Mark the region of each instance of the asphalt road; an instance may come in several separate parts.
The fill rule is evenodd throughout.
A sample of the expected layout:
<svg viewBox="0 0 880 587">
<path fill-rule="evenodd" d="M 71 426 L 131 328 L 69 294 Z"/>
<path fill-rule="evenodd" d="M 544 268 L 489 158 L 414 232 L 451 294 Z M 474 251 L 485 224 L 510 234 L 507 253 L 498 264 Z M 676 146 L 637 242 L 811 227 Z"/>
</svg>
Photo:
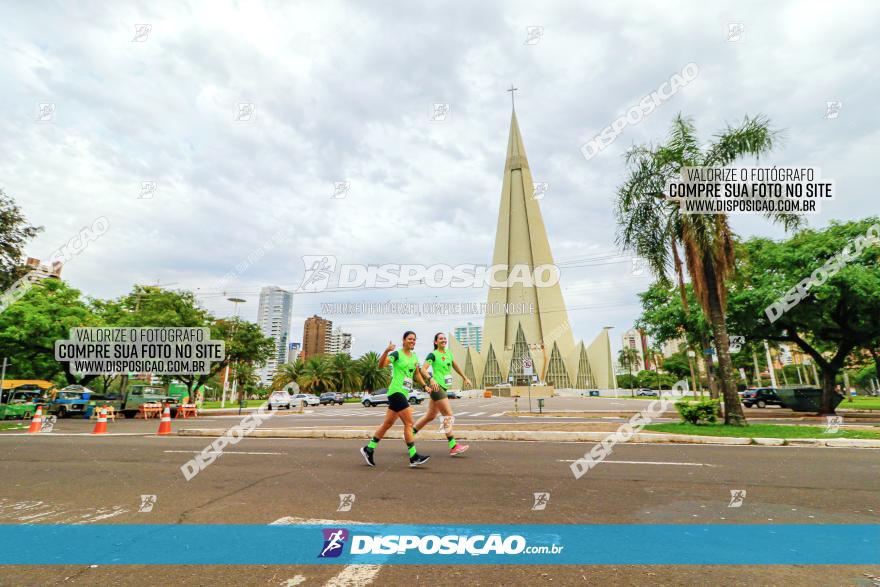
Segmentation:
<svg viewBox="0 0 880 587">
<path fill-rule="evenodd" d="M 569 397 L 546 398 L 544 411 L 563 412 L 573 410 L 597 412 L 594 417 L 585 418 L 580 416 L 563 417 L 539 415 L 536 398 L 532 400 L 532 414 L 527 417 L 504 415 L 517 409 L 523 412 L 528 411 L 528 398 L 521 398 L 517 406 L 512 398 L 478 398 L 454 400 L 450 401 L 456 417 L 456 425 L 519 423 L 545 423 L 578 422 L 609 423 L 626 421 L 630 416 L 620 417 L 620 412 L 632 412 L 645 409 L 653 400 Z M 377 426 L 385 416 L 385 406 L 366 408 L 359 404 L 349 403 L 342 405 L 308 407 L 302 415 L 295 410 L 281 410 L 270 420 L 261 426 L 265 428 L 312 428 Z M 225 429 L 237 423 L 242 417 L 235 414 L 213 415 L 208 410 L 199 419 L 172 419 L 172 428 L 210 428 Z M 158 427 L 158 420 L 127 420 L 121 417 L 108 423 L 109 433 L 155 433 Z M 55 433 L 89 433 L 94 427 L 94 421 L 70 418 L 56 421 L 54 427 Z M 787 414 L 791 411 L 776 408 L 746 410 L 746 416 Z M 762 417 L 759 422 L 766 423 L 779 422 L 796 425 L 817 425 L 818 421 L 800 421 Z M 678 416 L 668 411 L 668 417 L 654 419 L 657 423 L 678 421 Z M 427 409 L 424 403 L 414 407 L 416 420 Z M 880 421 L 858 423 L 880 426 Z"/>
<path fill-rule="evenodd" d="M 0 523 L 303 523 L 310 520 L 437 524 L 473 523 L 878 523 L 880 514 L 880 450 L 673 445 L 618 445 L 610 459 L 577 481 L 569 471 L 568 462 L 581 456 L 590 444 L 491 442 L 474 444 L 465 457 L 448 459 L 443 442 L 421 442 L 419 449 L 434 457 L 424 469 L 408 469 L 402 441 L 388 440 L 379 445 L 376 469 L 366 467 L 357 451 L 360 442 L 341 440 L 246 439 L 226 451 L 216 462 L 187 483 L 179 466 L 207 444 L 205 438 L 138 436 L 73 436 L 53 435 L 0 435 Z M 880 566 L 564 566 L 373 567 L 355 566 L 119 567 L 115 566 L 6 567 L 0 577 L 2 585 L 142 585 L 150 583 L 204 585 L 482 585 L 496 584 L 665 585 L 872 585 Z M 338 512 L 340 492 L 357 495 L 351 512 Z M 533 510 L 535 492 L 550 492 L 550 501 L 544 511 Z M 157 496 L 153 511 L 138 513 L 141 495 Z M 731 490 L 747 491 L 742 507 L 729 508 Z"/>
</svg>

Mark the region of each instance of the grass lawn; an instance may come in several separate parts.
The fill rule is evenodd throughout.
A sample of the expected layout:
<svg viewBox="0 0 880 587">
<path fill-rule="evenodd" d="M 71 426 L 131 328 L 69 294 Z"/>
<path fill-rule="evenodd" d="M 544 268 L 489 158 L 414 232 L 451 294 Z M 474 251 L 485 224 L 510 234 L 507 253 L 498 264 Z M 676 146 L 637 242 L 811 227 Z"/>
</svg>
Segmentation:
<svg viewBox="0 0 880 587">
<path fill-rule="evenodd" d="M 709 436 L 778 438 L 815 438 L 819 439 L 836 438 L 880 439 L 880 432 L 861 430 L 842 429 L 835 434 L 826 434 L 824 426 L 810 426 L 767 424 L 751 424 L 745 427 L 727 426 L 722 424 L 706 425 L 695 425 L 687 423 L 664 423 L 645 426 L 645 431 Z"/>
<path fill-rule="evenodd" d="M 0 422 L 0 430 L 7 430 L 24 429 L 29 427 L 29 422 L 25 423 L 19 422 Z"/>
<path fill-rule="evenodd" d="M 211 409 L 220 408 L 221 401 L 205 401 L 202 406 L 202 409 Z M 258 407 L 263 404 L 267 400 L 246 400 L 245 407 Z M 231 402 L 227 401 L 225 407 L 226 408 L 237 408 L 239 404 L 236 402 Z"/>
<path fill-rule="evenodd" d="M 853 409 L 876 410 L 880 410 L 880 397 L 861 397 L 855 397 L 851 403 L 846 398 L 839 404 L 838 409 Z"/>
</svg>

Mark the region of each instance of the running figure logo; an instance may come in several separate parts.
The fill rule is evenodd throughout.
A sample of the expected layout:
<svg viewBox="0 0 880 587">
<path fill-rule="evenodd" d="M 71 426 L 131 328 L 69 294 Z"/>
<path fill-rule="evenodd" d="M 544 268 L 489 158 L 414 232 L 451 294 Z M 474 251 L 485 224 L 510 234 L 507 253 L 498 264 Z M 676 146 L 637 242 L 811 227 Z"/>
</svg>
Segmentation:
<svg viewBox="0 0 880 587">
<path fill-rule="evenodd" d="M 728 508 L 736 508 L 741 507 L 743 503 L 746 496 L 746 490 L 730 490 L 731 498 Z"/>
<path fill-rule="evenodd" d="M 340 556 L 343 550 L 344 544 L 349 535 L 348 530 L 341 528 L 326 528 L 322 530 L 324 537 L 323 548 L 318 558 L 330 558 Z"/>
<path fill-rule="evenodd" d="M 545 510 L 550 498 L 550 492 L 535 492 L 534 495 L 534 503 L 531 509 L 534 511 Z"/>
<path fill-rule="evenodd" d="M 340 503 L 337 511 L 347 512 L 351 510 L 354 502 L 356 498 L 355 494 L 339 494 Z"/>
<path fill-rule="evenodd" d="M 157 495 L 141 495 L 141 503 L 138 510 L 139 513 L 148 513 L 152 511 L 154 506 L 157 501 Z"/>
<path fill-rule="evenodd" d="M 843 416 L 826 416 L 826 428 L 824 431 L 825 434 L 835 434 L 839 432 L 840 428 L 843 423 Z"/>
<path fill-rule="evenodd" d="M 297 291 L 315 293 L 320 292 L 325 290 L 336 267 L 336 256 L 318 255 L 307 255 L 302 257 L 305 268 L 303 280 Z"/>
</svg>

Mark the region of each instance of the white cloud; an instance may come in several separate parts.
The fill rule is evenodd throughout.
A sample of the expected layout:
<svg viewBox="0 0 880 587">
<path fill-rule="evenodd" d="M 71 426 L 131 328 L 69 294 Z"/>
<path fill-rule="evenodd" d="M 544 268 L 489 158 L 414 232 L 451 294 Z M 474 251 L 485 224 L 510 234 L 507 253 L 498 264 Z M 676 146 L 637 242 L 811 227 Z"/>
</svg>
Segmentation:
<svg viewBox="0 0 880 587">
<path fill-rule="evenodd" d="M 138 282 L 176 283 L 205 291 L 282 227 L 294 231 L 292 244 L 272 249 L 233 286 L 251 297 L 241 312 L 253 318 L 260 286 L 298 284 L 301 254 L 333 254 L 345 262 L 488 262 L 491 256 L 509 118 L 509 84 L 517 85 L 517 112 L 535 179 L 551 185 L 541 204 L 554 253 L 561 259 L 589 256 L 615 249 L 611 200 L 624 172 L 619 154 L 632 143 L 663 139 L 672 116 L 679 110 L 693 117 L 703 138 L 747 114 L 766 113 L 787 135 L 772 163 L 817 166 L 837 181 L 842 193 L 813 224 L 873 213 L 871 171 L 879 137 L 873 127 L 878 43 L 871 28 L 879 13 L 875 3 L 765 5 L 749 2 L 723 9 L 696 2 L 671 7 L 660 4 L 552 4 L 496 2 L 423 5 L 401 2 L 367 6 L 352 2 L 296 3 L 152 3 L 146 13 L 120 4 L 63 10 L 26 5 L 0 7 L 5 28 L 0 127 L 0 182 L 45 231 L 29 248 L 29 254 L 45 257 L 79 228 L 102 214 L 111 218 L 111 231 L 65 268 L 65 278 L 91 296 L 118 296 Z M 589 340 L 606 323 L 625 330 L 636 316 L 635 296 L 645 285 L 629 276 L 628 261 L 562 273 L 567 303 L 576 335 Z M 588 163 L 578 147 L 691 60 L 700 65 L 700 77 Z M 414 323 L 351 319 L 357 353 L 376 347 Z M 295 298 L 293 340 L 299 340 L 302 319 L 320 308 L 315 296 Z M 733 223 L 744 234 L 775 232 L 762 221 L 737 218 Z M 53 123 L 35 124 L 34 107 L 43 101 L 57 105 Z M 238 103 L 254 103 L 257 115 L 251 123 L 232 120 Z M 427 116 L 434 102 L 450 103 L 449 120 L 432 123 Z M 744 23 L 744 40 L 732 44 L 725 39 L 729 22 Z M 825 100 L 843 101 L 839 120 L 823 119 Z M 459 292 L 412 291 L 412 299 L 457 298 Z M 334 181 L 352 182 L 346 199 L 330 200 Z M 545 27 L 540 43 L 525 45 L 526 26 Z M 205 296 L 206 305 L 219 313 L 230 312 L 221 295 Z M 158 182 L 153 199 L 137 199 L 142 181 Z M 146 42 L 131 42 L 139 22 L 152 26 Z M 367 299 L 403 299 L 400 291 L 365 293 Z M 425 331 L 455 325 L 424 321 Z"/>
</svg>

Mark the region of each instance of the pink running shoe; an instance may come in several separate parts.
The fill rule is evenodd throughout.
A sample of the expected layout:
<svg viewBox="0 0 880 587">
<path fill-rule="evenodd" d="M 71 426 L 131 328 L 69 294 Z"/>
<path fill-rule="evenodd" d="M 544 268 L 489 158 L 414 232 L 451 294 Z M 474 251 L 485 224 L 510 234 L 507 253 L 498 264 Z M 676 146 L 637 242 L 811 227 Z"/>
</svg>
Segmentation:
<svg viewBox="0 0 880 587">
<path fill-rule="evenodd" d="M 457 443 L 450 451 L 450 456 L 454 457 L 459 455 L 467 451 L 469 447 L 468 445 Z"/>
</svg>

